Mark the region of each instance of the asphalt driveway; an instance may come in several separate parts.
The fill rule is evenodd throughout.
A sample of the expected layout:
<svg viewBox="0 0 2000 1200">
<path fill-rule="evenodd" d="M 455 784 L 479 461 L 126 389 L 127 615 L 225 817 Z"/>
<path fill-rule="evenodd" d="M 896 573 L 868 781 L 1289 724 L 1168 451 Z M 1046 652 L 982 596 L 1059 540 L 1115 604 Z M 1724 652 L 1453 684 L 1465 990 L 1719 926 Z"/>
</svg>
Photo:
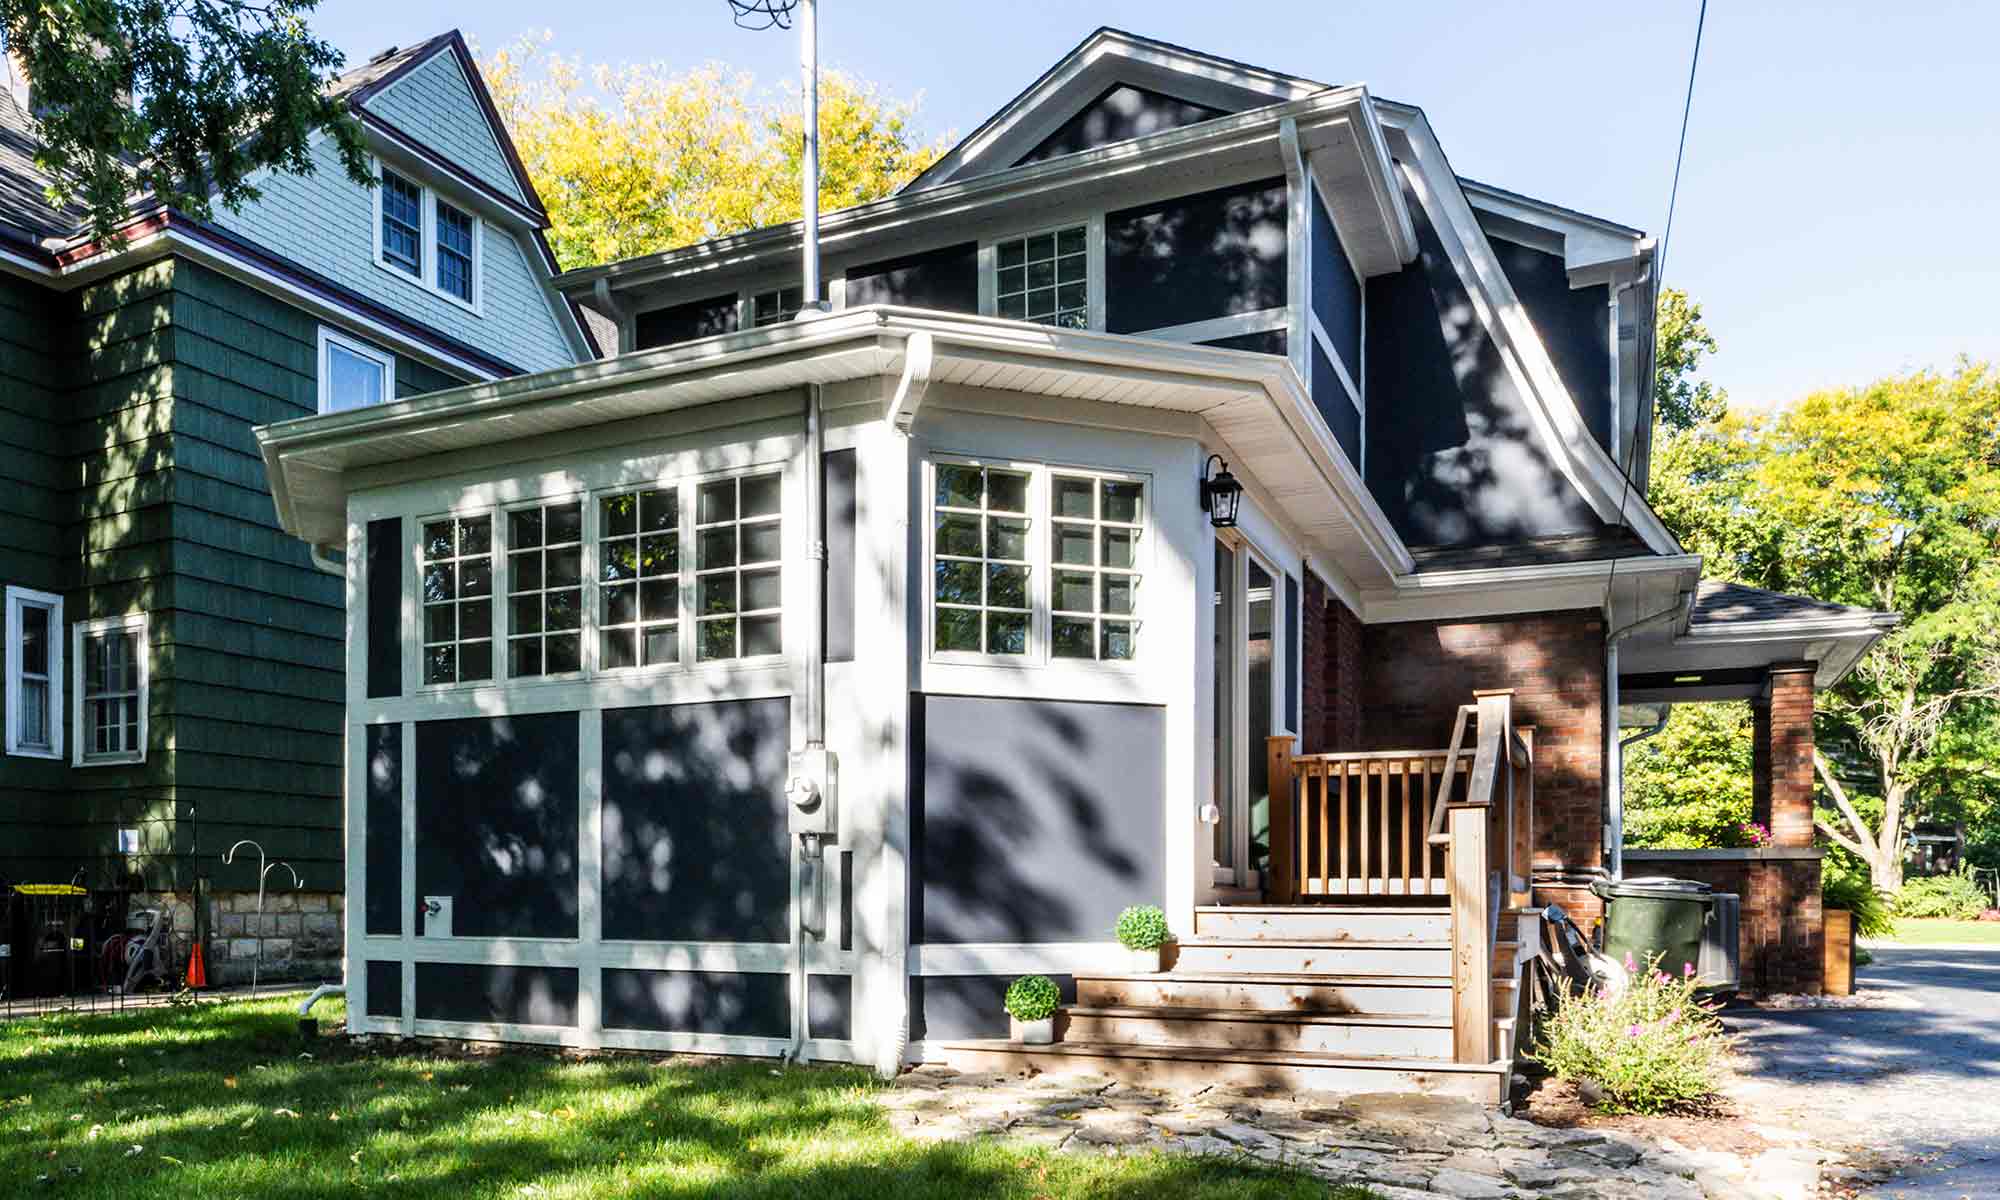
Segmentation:
<svg viewBox="0 0 2000 1200">
<path fill-rule="evenodd" d="M 1874 963 L 1860 972 L 1859 988 L 1881 995 L 1890 1006 L 1790 1011 L 1738 1010 L 1729 1014 L 1729 1025 L 1741 1036 L 1747 1079 L 1736 1095 L 1748 1114 L 1808 1132 L 1817 1143 L 1875 1148 L 1886 1162 L 1901 1164 L 1892 1178 L 1865 1187 L 1857 1195 L 1899 1200 L 1955 1200 L 2000 1196 L 2000 947 L 1877 947 Z"/>
</svg>

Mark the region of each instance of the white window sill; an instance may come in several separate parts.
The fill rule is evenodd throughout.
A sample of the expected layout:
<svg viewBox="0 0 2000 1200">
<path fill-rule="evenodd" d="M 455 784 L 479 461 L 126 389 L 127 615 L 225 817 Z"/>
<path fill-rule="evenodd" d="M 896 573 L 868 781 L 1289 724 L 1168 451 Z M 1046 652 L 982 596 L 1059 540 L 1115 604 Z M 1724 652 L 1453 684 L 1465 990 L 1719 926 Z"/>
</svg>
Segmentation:
<svg viewBox="0 0 2000 1200">
<path fill-rule="evenodd" d="M 21 747 L 19 748 L 9 748 L 6 752 L 7 756 L 61 761 L 63 757 L 61 750 Z"/>
<path fill-rule="evenodd" d="M 125 766 L 143 764 L 147 757 L 142 753 L 123 755 L 93 755 L 80 758 L 71 763 L 74 767 L 81 768 L 116 766 Z"/>
</svg>

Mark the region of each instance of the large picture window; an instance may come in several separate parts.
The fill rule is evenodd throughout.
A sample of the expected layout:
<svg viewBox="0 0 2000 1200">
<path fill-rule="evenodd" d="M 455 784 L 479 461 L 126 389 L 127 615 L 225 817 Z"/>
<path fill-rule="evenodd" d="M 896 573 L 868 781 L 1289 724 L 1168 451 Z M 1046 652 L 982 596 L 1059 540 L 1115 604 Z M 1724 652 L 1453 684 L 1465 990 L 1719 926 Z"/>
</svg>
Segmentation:
<svg viewBox="0 0 2000 1200">
<path fill-rule="evenodd" d="M 490 514 L 435 519 L 424 523 L 422 537 L 423 683 L 446 684 L 489 680 L 493 677 L 492 624 L 492 518 Z"/>
<path fill-rule="evenodd" d="M 53 758 L 62 754 L 63 677 L 60 632 L 63 626 L 63 601 L 58 595 L 9 586 L 5 592 L 5 666 L 7 671 L 5 710 L 5 752 L 12 755 Z"/>
<path fill-rule="evenodd" d="M 702 661 L 774 655 L 782 653 L 781 518 L 782 477 L 774 473 L 719 480 L 699 485 L 696 491 L 695 528 L 696 659 Z"/>
<path fill-rule="evenodd" d="M 78 623 L 74 628 L 72 660 L 78 704 L 75 762 L 82 766 L 143 761 L 145 754 L 148 673 L 147 654 L 147 622 L 143 614 Z"/>
<path fill-rule="evenodd" d="M 1139 588 L 1146 550 L 1146 483 L 1139 477 L 1036 466 L 940 462 L 934 468 L 931 562 L 933 652 L 952 655 L 982 655 L 1034 662 L 1056 659 L 1123 661 L 1137 657 L 1140 616 Z"/>
<path fill-rule="evenodd" d="M 515 678 L 575 673 L 582 669 L 583 562 L 582 500 L 569 500 L 509 511 L 507 529 L 508 575 L 508 675 Z"/>
</svg>

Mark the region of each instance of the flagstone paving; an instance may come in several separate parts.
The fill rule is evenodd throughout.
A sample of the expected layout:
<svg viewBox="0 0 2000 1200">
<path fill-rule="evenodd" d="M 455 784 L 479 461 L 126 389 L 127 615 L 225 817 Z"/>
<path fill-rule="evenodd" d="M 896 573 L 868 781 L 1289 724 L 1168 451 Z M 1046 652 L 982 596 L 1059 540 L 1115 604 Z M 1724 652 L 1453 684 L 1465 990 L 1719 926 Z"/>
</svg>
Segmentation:
<svg viewBox="0 0 2000 1200">
<path fill-rule="evenodd" d="M 1076 1153 L 1117 1154 L 1153 1149 L 1174 1153 L 1239 1155 L 1311 1171 L 1333 1182 L 1364 1184 L 1386 1200 L 1450 1197 L 1475 1200 L 1798 1200 L 1815 1194 L 1819 1154 L 1805 1145 L 1788 1145 L 1748 1158 L 1725 1152 L 1694 1150 L 1610 1131 L 1546 1128 L 1457 1099 L 1396 1094 L 1321 1096 L 1228 1086 L 1172 1092 L 1137 1087 L 1094 1076 L 1017 1078 L 927 1066 L 905 1074 L 883 1100 L 895 1127 L 907 1137 L 934 1141 L 999 1136 Z"/>
</svg>

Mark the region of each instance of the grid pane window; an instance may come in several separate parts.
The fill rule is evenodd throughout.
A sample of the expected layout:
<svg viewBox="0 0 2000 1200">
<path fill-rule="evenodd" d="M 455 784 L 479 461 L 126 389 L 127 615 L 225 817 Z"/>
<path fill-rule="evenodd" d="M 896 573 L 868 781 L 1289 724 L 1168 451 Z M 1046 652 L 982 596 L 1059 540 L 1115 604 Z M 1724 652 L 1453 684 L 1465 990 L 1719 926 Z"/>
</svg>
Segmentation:
<svg viewBox="0 0 2000 1200">
<path fill-rule="evenodd" d="M 1139 551 L 1143 533 L 1143 485 L 1137 482 L 1057 474 L 1051 480 L 1051 652 L 1054 657 L 1129 661 L 1135 654 Z"/>
<path fill-rule="evenodd" d="M 129 628 L 84 634 L 81 639 L 83 674 L 82 699 L 86 758 L 98 756 L 122 757 L 140 752 L 139 733 L 142 700 L 140 670 L 141 641 L 137 632 Z"/>
<path fill-rule="evenodd" d="M 599 498 L 598 537 L 599 667 L 607 669 L 668 664 L 680 661 L 679 627 L 681 562 L 678 491 L 667 487 Z"/>
<path fill-rule="evenodd" d="M 422 192 L 418 185 L 385 169 L 381 174 L 381 249 L 383 262 L 415 276 L 422 275 L 421 256 Z"/>
<path fill-rule="evenodd" d="M 933 617 L 935 650 L 1024 656 L 1028 651 L 1031 608 L 1031 577 L 1028 505 L 1029 475 L 1024 472 L 967 465 L 938 464 L 934 510 Z"/>
<path fill-rule="evenodd" d="M 803 288 L 799 285 L 758 293 L 753 298 L 754 327 L 763 327 L 791 320 L 803 309 Z"/>
<path fill-rule="evenodd" d="M 493 570 L 492 517 L 486 514 L 425 521 L 422 538 L 423 681 L 429 685 L 492 679 L 492 592 Z"/>
<path fill-rule="evenodd" d="M 1083 225 L 1002 242 L 996 245 L 996 310 L 999 316 L 1076 329 L 1088 328 L 1088 263 L 1086 230 Z"/>
<path fill-rule="evenodd" d="M 508 676 L 515 678 L 572 673 L 582 669 L 582 500 L 573 500 L 508 511 L 507 537 L 509 576 Z"/>
<path fill-rule="evenodd" d="M 50 608 L 33 604 L 23 604 L 20 611 L 20 662 L 16 676 L 21 692 L 15 743 L 23 749 L 48 750 L 53 749 L 53 717 L 51 701 L 51 638 L 53 627 Z"/>
<path fill-rule="evenodd" d="M 437 288 L 468 303 L 473 300 L 474 221 L 470 215 L 440 201 L 436 203 L 437 226 L 436 264 Z"/>
<path fill-rule="evenodd" d="M 713 481 L 696 487 L 694 521 L 696 568 L 694 584 L 696 659 L 706 661 L 782 653 L 781 606 L 781 476 L 774 473 Z"/>
</svg>

